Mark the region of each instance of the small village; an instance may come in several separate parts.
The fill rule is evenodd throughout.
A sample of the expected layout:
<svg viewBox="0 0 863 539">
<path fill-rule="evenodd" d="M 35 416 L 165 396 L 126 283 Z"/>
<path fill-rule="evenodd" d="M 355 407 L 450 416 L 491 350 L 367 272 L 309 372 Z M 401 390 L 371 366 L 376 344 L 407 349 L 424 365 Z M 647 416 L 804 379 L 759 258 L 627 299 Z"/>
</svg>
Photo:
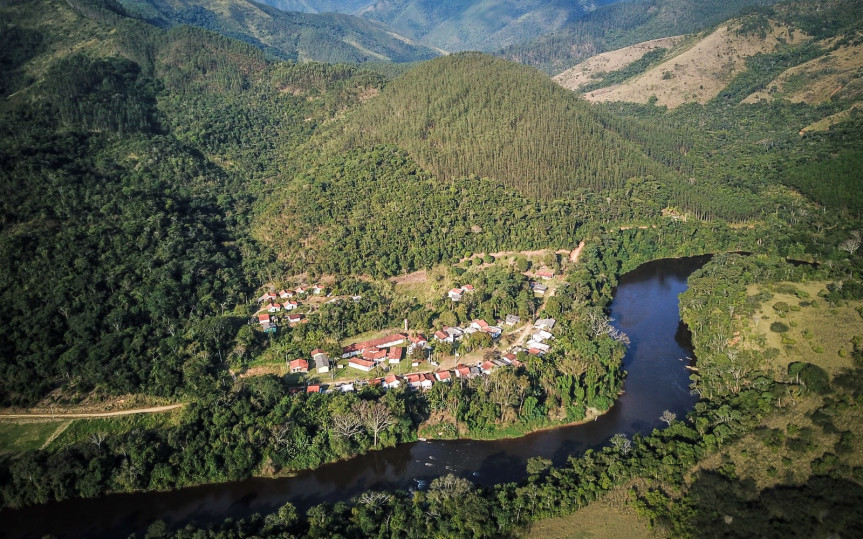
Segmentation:
<svg viewBox="0 0 863 539">
<path fill-rule="evenodd" d="M 519 355 L 541 356 L 550 350 L 556 319 L 542 318 L 525 322 L 517 314 L 508 314 L 502 319 L 489 322 L 484 319 L 475 319 L 460 326 L 443 326 L 428 337 L 424 333 L 409 331 L 407 319 L 403 330 L 341 346 L 341 357 L 333 357 L 321 348 L 311 350 L 308 356 L 285 360 L 284 372 L 302 383 L 293 390 L 310 393 L 353 392 L 367 385 L 378 386 L 386 390 L 404 387 L 419 391 L 427 391 L 437 384 L 489 375 L 497 369 L 522 367 Z M 306 314 L 313 306 L 344 301 L 362 302 L 361 295 L 339 296 L 327 295 L 327 286 L 317 283 L 292 289 L 270 290 L 257 298 L 258 308 L 254 319 L 260 331 L 271 334 L 286 326 L 290 328 L 308 322 Z M 464 361 L 458 351 L 460 342 L 480 333 L 484 352 L 481 359 Z M 539 282 L 554 279 L 554 271 L 540 270 L 532 274 L 536 279 L 529 282 L 530 289 L 536 297 L 543 298 L 549 287 Z M 446 297 L 455 304 L 476 290 L 472 284 L 463 284 L 447 290 Z M 508 333 L 517 337 L 512 344 L 501 342 L 501 336 Z M 444 358 L 441 362 L 435 361 L 433 357 Z"/>
</svg>

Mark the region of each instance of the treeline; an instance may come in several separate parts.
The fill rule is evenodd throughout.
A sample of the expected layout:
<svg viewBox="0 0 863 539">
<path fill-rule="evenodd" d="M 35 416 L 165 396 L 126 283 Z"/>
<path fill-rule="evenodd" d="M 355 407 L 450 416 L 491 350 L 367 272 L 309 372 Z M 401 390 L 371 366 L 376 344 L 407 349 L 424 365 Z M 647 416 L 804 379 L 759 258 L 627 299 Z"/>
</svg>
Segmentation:
<svg viewBox="0 0 863 539">
<path fill-rule="evenodd" d="M 135 429 L 119 436 L 98 436 L 55 451 L 32 451 L 4 461 L 0 467 L 0 493 L 5 507 L 17 507 L 73 497 L 93 498 L 111 492 L 126 492 L 136 490 L 160 490 L 211 482 L 224 482 L 246 478 L 253 474 L 312 468 L 354 454 L 415 439 L 415 426 L 423 413 L 425 404 L 410 390 L 386 392 L 370 388 L 359 394 L 289 394 L 285 381 L 273 376 L 245 379 L 234 388 L 223 370 L 220 378 L 201 376 L 200 401 L 186 405 L 178 426 L 152 430 Z M 341 431 L 332 426 L 338 422 L 344 427 Z"/>
<path fill-rule="evenodd" d="M 285 264 L 300 271 L 307 267 L 321 273 L 395 275 L 458 260 L 467 252 L 488 252 L 544 248 L 548 246 L 571 246 L 582 222 L 590 221 L 601 223 L 659 218 L 662 206 L 663 186 L 655 181 L 629 181 L 623 189 L 610 191 L 607 196 L 580 189 L 571 201 L 538 202 L 486 179 L 473 177 L 459 178 L 443 184 L 422 170 L 403 152 L 391 146 L 379 146 L 369 149 L 357 149 L 304 170 L 289 184 L 268 198 L 266 209 L 255 219 L 254 236 L 276 251 Z M 638 205 L 630 204 L 630 195 L 644 202 Z"/>
</svg>

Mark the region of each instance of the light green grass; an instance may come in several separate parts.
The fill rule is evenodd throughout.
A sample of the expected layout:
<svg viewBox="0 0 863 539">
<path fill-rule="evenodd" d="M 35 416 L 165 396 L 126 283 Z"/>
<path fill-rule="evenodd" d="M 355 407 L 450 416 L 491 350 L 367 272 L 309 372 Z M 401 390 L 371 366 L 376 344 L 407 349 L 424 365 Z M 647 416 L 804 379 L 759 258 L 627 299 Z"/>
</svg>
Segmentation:
<svg viewBox="0 0 863 539">
<path fill-rule="evenodd" d="M 123 434 L 136 429 L 145 430 L 165 428 L 178 425 L 182 410 L 173 410 L 168 412 L 148 414 L 139 414 L 109 418 L 81 419 L 73 421 L 68 428 L 49 445 L 48 449 L 56 449 L 63 446 L 89 440 L 92 434 L 101 433 L 113 436 Z"/>
<path fill-rule="evenodd" d="M 45 442 L 63 423 L 63 421 L 21 422 L 2 421 L 0 424 L 0 453 L 14 453 L 40 449 Z"/>
<path fill-rule="evenodd" d="M 783 371 L 791 363 L 801 361 L 816 364 L 833 374 L 844 368 L 852 367 L 850 356 L 853 346 L 850 339 L 856 335 L 863 335 L 863 320 L 855 309 L 863 305 L 863 301 L 847 301 L 840 307 L 833 307 L 825 300 L 818 296 L 818 292 L 824 290 L 827 283 L 821 282 L 805 283 L 780 283 L 780 285 L 791 285 L 809 295 L 804 299 L 788 293 L 775 293 L 772 298 L 764 302 L 756 315 L 760 318 L 757 326 L 750 328 L 754 334 L 763 336 L 766 342 L 766 348 L 777 348 L 782 352 L 771 362 Z M 779 301 L 800 309 L 786 313 L 782 318 L 772 307 Z M 789 326 L 789 331 L 782 334 L 769 330 L 771 323 L 779 321 Z M 747 291 L 747 295 L 755 295 L 764 287 L 750 286 Z M 795 344 L 783 344 L 782 335 L 794 340 Z M 840 350 L 845 355 L 840 357 Z"/>
</svg>

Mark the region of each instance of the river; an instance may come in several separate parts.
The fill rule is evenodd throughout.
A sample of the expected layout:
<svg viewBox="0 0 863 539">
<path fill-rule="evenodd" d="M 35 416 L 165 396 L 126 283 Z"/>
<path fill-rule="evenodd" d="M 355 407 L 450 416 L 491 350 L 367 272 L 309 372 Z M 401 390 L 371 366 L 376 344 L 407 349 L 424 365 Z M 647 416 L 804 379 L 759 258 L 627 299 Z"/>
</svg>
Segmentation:
<svg viewBox="0 0 863 539">
<path fill-rule="evenodd" d="M 542 431 L 516 439 L 486 442 L 469 440 L 416 442 L 374 452 L 283 479 L 256 479 L 163 492 L 112 495 L 92 500 L 72 500 L 0 512 L 0 535 L 7 537 L 40 537 L 47 534 L 63 537 L 118 537 L 144 531 L 151 522 L 161 519 L 174 528 L 190 523 L 202 525 L 229 517 L 240 518 L 256 512 L 269 512 L 289 501 L 302 508 L 324 501 L 345 500 L 367 489 L 421 489 L 433 478 L 450 473 L 464 476 L 483 486 L 526 478 L 526 460 L 540 455 L 562 465 L 569 455 L 603 445 L 613 434 L 647 432 L 661 425 L 659 416 L 667 409 L 682 417 L 697 400 L 690 394 L 688 365 L 693 355 L 688 332 L 678 317 L 678 295 L 685 290 L 688 275 L 703 264 L 708 257 L 652 261 L 622 276 L 610 310 L 615 325 L 629 336 L 631 343 L 623 362 L 627 373 L 623 394 L 608 413 L 587 424 Z"/>
</svg>

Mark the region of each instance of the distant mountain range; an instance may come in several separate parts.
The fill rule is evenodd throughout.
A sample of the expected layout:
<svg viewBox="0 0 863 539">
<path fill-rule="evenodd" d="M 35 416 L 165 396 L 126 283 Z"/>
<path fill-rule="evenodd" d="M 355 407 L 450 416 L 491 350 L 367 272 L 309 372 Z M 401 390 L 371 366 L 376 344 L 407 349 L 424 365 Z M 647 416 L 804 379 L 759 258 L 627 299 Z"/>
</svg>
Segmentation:
<svg viewBox="0 0 863 539">
<path fill-rule="evenodd" d="M 341 13 L 316 14 L 282 10 L 247 0 L 119 0 L 129 13 L 150 23 L 164 28 L 182 24 L 200 27 L 249 43 L 280 59 L 303 61 L 362 63 L 370 61 L 385 62 L 407 62 L 430 59 L 437 56 L 439 52 L 402 36 L 394 29 L 379 22 Z"/>
<path fill-rule="evenodd" d="M 266 3 L 280 9 L 313 12 L 335 11 L 354 14 L 390 25 L 400 33 L 423 44 L 452 52 L 467 50 L 489 51 L 535 38 L 557 30 L 601 6 L 618 0 L 350 0 L 342 3 L 329 0 L 262 0 Z"/>
</svg>

